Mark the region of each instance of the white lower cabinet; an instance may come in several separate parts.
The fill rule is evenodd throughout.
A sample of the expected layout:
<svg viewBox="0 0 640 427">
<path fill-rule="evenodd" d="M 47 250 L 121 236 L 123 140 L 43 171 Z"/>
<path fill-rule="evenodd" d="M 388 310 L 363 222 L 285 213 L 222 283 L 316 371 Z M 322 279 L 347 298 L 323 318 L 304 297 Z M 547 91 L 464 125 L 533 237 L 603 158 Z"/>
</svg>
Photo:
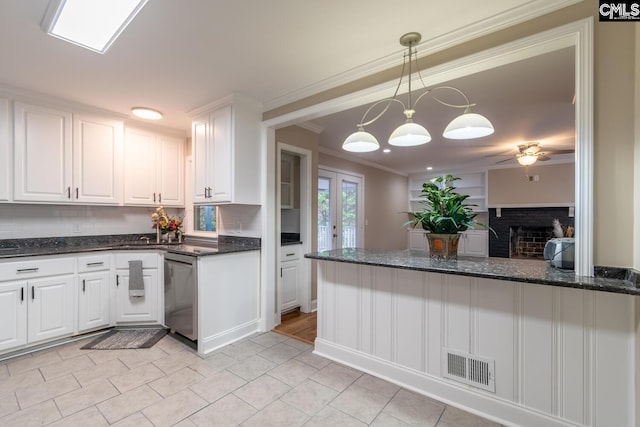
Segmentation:
<svg viewBox="0 0 640 427">
<path fill-rule="evenodd" d="M 78 333 L 110 326 L 111 322 L 110 317 L 110 280 L 111 276 L 110 267 L 110 254 L 104 254 L 102 255 L 95 255 L 78 257 Z"/>
<path fill-rule="evenodd" d="M 23 281 L 11 282 L 0 283 L 0 351 L 20 346 L 27 343 L 27 303 L 25 299 L 25 295 L 27 284 Z"/>
<path fill-rule="evenodd" d="M 298 291 L 300 282 L 300 245 L 288 245 L 281 247 L 281 262 L 279 282 L 280 306 L 280 311 L 284 312 L 300 306 L 299 295 Z"/>
<path fill-rule="evenodd" d="M 133 252 L 129 253 L 115 254 L 116 275 L 115 319 L 116 323 L 151 323 L 162 322 L 159 314 L 164 312 L 159 308 L 162 303 L 161 299 L 161 292 L 159 292 L 160 281 L 158 270 L 160 255 L 153 253 L 140 253 Z M 130 277 L 129 268 L 129 260 L 141 260 L 143 267 L 144 296 L 140 297 L 135 297 L 129 296 L 129 281 Z"/>
<path fill-rule="evenodd" d="M 73 334 L 74 330 L 74 294 L 75 275 L 69 275 L 31 280 L 27 282 L 29 287 L 28 320 L 28 330 L 27 341 L 31 343 Z"/>
<path fill-rule="evenodd" d="M 75 332 L 75 300 L 74 296 L 76 280 L 74 258 L 54 258 L 4 263 L 0 264 L 0 351 L 70 335 Z"/>
</svg>

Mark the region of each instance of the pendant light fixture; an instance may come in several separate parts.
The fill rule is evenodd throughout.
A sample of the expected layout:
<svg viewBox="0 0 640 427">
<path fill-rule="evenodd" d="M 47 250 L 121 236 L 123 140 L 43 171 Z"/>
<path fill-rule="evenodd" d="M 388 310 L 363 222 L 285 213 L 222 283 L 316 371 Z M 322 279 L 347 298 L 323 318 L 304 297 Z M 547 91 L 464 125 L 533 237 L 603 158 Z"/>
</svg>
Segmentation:
<svg viewBox="0 0 640 427">
<path fill-rule="evenodd" d="M 402 105 L 405 122 L 393 131 L 389 138 L 388 143 L 395 146 L 406 147 L 425 144 L 431 141 L 431 135 L 427 129 L 413 120 L 417 103 L 427 94 L 442 105 L 454 108 L 464 108 L 464 113 L 452 120 L 443 132 L 444 137 L 450 139 L 471 139 L 486 136 L 493 133 L 494 129 L 490 121 L 482 115 L 471 112 L 471 107 L 475 106 L 461 90 L 450 86 L 441 86 L 427 89 L 412 102 L 412 63 L 415 62 L 421 82 L 420 70 L 417 66 L 417 50 L 413 47 L 421 41 L 421 35 L 416 32 L 410 32 L 400 37 L 400 44 L 408 48 L 408 52 L 404 56 L 401 76 L 393 96 L 379 101 L 370 106 L 366 111 L 357 127 L 358 131 L 347 137 L 342 146 L 345 151 L 358 152 L 369 152 L 381 148 L 375 136 L 365 131 L 364 127 L 373 123 L 385 114 L 393 102 L 397 102 Z M 438 98 L 432 93 L 437 90 L 447 90 L 456 92 L 464 98 L 464 104 L 450 104 Z M 406 105 L 396 97 L 400 88 L 407 63 L 408 65 L 408 101 Z M 383 103 L 387 104 L 379 114 L 369 121 L 365 121 L 372 109 Z"/>
</svg>

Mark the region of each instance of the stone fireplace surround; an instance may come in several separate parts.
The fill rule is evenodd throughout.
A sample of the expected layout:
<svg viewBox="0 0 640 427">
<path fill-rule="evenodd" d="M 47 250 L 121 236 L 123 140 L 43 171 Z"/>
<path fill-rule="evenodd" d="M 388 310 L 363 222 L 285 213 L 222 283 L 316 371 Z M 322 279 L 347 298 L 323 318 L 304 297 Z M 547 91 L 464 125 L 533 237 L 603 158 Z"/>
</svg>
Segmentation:
<svg viewBox="0 0 640 427">
<path fill-rule="evenodd" d="M 552 221 L 557 218 L 564 226 L 569 225 L 574 226 L 574 218 L 569 216 L 569 207 L 538 207 L 516 208 L 501 208 L 501 218 L 496 217 L 496 208 L 489 208 L 489 224 L 499 237 L 497 239 L 490 231 L 489 236 L 489 256 L 509 258 L 510 254 L 511 229 L 515 230 L 522 229 L 538 229 L 552 227 Z"/>
</svg>

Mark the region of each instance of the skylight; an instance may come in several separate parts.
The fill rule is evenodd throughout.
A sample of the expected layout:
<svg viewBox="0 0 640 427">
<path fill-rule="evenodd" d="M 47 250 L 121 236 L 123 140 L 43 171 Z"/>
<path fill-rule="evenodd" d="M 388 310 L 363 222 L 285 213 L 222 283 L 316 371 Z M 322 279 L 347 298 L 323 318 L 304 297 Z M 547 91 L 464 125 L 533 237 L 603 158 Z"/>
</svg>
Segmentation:
<svg viewBox="0 0 640 427">
<path fill-rule="evenodd" d="M 148 0 L 51 0 L 42 24 L 43 29 L 50 35 L 85 48 L 101 53 L 105 53 L 116 39 L 144 6 Z"/>
</svg>

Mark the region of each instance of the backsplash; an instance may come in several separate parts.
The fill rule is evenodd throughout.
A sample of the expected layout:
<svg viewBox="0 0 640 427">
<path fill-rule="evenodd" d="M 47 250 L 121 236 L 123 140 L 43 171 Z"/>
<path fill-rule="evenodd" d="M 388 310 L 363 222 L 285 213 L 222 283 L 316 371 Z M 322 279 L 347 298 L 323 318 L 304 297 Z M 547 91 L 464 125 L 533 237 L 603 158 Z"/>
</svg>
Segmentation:
<svg viewBox="0 0 640 427">
<path fill-rule="evenodd" d="M 151 207 L 84 206 L 4 204 L 0 208 L 0 239 L 17 239 L 43 237 L 84 236 L 124 234 L 140 233 L 144 234 L 153 232 L 150 217 L 155 208 Z M 182 210 L 166 208 L 168 215 L 183 216 Z"/>
</svg>

